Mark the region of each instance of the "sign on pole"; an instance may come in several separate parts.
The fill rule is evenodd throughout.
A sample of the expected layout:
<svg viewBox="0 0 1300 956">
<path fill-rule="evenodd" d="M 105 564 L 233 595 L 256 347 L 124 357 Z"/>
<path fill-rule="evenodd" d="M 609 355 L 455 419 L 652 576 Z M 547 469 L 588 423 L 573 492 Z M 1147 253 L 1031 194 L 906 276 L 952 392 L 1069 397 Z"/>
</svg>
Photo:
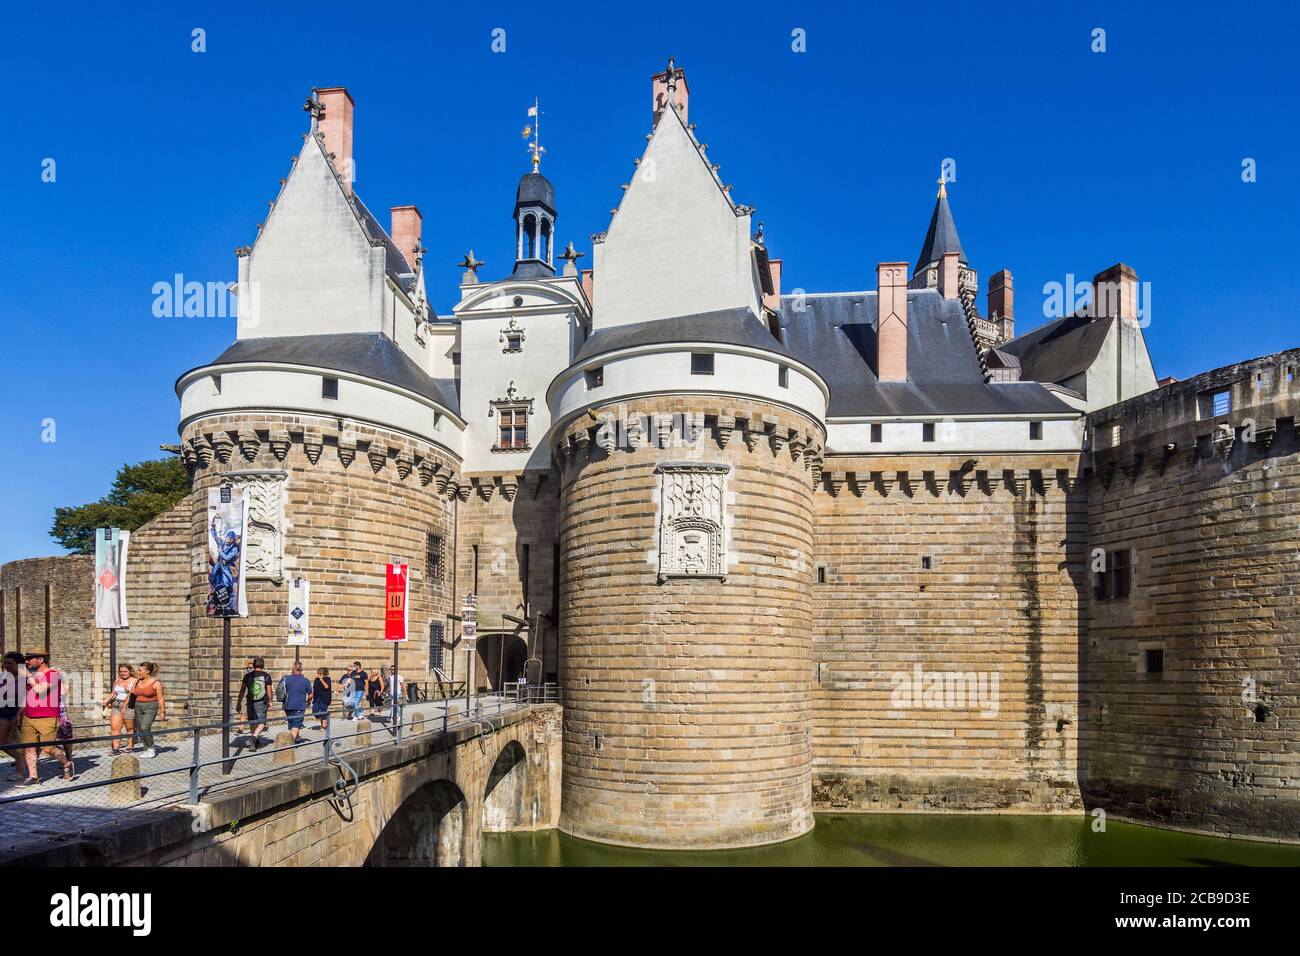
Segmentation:
<svg viewBox="0 0 1300 956">
<path fill-rule="evenodd" d="M 95 532 L 95 624 L 97 628 L 110 629 L 126 628 L 128 624 L 126 593 L 127 554 L 130 536 L 129 532 L 115 528 L 98 528 Z"/>
<path fill-rule="evenodd" d="M 244 531 L 247 519 L 247 500 L 242 489 L 226 484 L 218 488 L 211 488 L 208 492 L 207 508 L 209 597 L 207 603 L 207 615 L 214 617 L 244 617 L 248 615 L 247 599 L 244 586 Z"/>
<path fill-rule="evenodd" d="M 475 640 L 477 631 L 477 599 L 476 594 L 470 593 L 464 597 L 461 614 L 462 634 L 463 639 L 469 641 Z"/>
<path fill-rule="evenodd" d="M 295 578 L 290 580 L 288 607 L 288 646 L 307 646 L 309 642 L 309 582 L 301 578 Z"/>
<path fill-rule="evenodd" d="M 390 642 L 403 642 L 407 640 L 409 611 L 408 605 L 409 589 L 408 564 L 386 564 L 385 585 L 385 639 Z"/>
</svg>

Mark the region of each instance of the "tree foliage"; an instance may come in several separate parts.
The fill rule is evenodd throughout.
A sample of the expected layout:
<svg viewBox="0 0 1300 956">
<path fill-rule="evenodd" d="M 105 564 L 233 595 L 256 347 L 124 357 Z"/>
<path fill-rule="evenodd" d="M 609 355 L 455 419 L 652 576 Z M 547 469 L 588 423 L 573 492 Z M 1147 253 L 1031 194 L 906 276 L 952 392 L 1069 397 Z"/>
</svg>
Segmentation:
<svg viewBox="0 0 1300 956">
<path fill-rule="evenodd" d="M 97 527 L 116 527 L 133 531 L 182 500 L 190 492 L 191 484 L 184 462 L 179 457 L 169 456 L 162 459 L 145 461 L 132 465 L 124 465 L 118 470 L 110 492 L 98 501 L 82 505 L 56 508 L 51 536 L 65 548 L 75 553 L 92 554 L 95 546 L 94 532 Z"/>
</svg>

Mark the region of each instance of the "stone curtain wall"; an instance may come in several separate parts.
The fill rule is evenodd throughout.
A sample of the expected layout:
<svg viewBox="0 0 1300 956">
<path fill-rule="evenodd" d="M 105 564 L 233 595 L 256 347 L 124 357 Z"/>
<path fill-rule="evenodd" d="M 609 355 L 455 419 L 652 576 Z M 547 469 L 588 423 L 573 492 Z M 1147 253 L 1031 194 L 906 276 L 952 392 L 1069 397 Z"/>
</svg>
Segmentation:
<svg viewBox="0 0 1300 956">
<path fill-rule="evenodd" d="M 207 492 L 230 474 L 245 471 L 285 472 L 283 579 L 248 581 L 249 617 L 232 620 L 232 696 L 247 659 L 261 654 L 273 676 L 288 672 L 295 655 L 286 637 L 288 578 L 298 574 L 310 581 L 310 646 L 301 649 L 307 674 L 326 665 L 337 680 L 341 668 L 358 658 L 369 672 L 392 662 L 392 646 L 383 640 L 384 565 L 397 558 L 410 564 L 410 639 L 401 645 L 400 670 L 407 681 L 427 681 L 429 620 L 444 620 L 451 609 L 450 586 L 431 588 L 425 581 L 426 532 L 433 531 L 453 541 L 453 497 L 467 498 L 470 490 L 458 473 L 455 460 L 443 451 L 392 433 L 359 425 L 340 431 L 337 419 L 268 415 L 250 419 L 235 415 L 209 418 L 185 428 L 183 453 L 196 469 L 191 524 L 191 669 L 193 694 L 210 708 L 220 709 L 221 621 L 207 617 Z"/>
<path fill-rule="evenodd" d="M 541 677 L 554 681 L 558 673 L 559 638 L 553 601 L 555 568 L 554 553 L 558 533 L 559 481 L 548 471 L 532 471 L 519 474 L 477 475 L 469 479 L 471 493 L 457 511 L 455 612 L 465 594 L 475 590 L 477 577 L 479 634 L 474 683 L 481 688 L 496 687 L 502 674 L 508 681 L 521 663 L 520 656 L 528 654 L 529 629 L 503 619 L 502 614 L 525 618 L 525 596 L 529 611 L 549 616 L 533 639 L 532 654 L 542 662 Z M 465 647 L 447 653 L 448 669 L 454 668 L 455 680 L 464 679 Z M 503 668 L 500 655 L 503 634 L 507 653 Z M 527 549 L 527 589 L 524 584 L 525 545 Z M 453 542 L 447 540 L 449 559 Z M 449 627 L 447 637 L 451 641 L 453 629 Z"/>
<path fill-rule="evenodd" d="M 1300 349 L 1204 374 L 1090 415 L 1095 445 L 1108 446 L 1113 424 L 1119 424 L 1120 444 L 1096 450 L 1090 492 L 1089 544 L 1105 550 L 1132 549 L 1131 593 L 1126 599 L 1088 600 L 1082 783 L 1088 804 L 1116 814 L 1183 828 L 1296 840 L 1300 834 L 1300 568 L 1300 452 L 1293 418 L 1300 404 Z M 1144 673 L 1146 649 L 1163 650 L 1163 673 Z M 1213 394 L 1228 390 L 1231 410 L 1214 416 Z"/>
<path fill-rule="evenodd" d="M 12 561 L 0 567 L 0 589 L 4 595 L 4 622 L 2 639 L 3 651 L 45 649 L 51 653 L 53 665 L 64 671 L 93 674 L 96 635 L 94 625 L 94 558 L 86 555 L 66 555 Z M 46 585 L 50 585 L 50 615 L 46 614 Z M 21 619 L 21 642 L 18 634 Z"/>
<path fill-rule="evenodd" d="M 733 409 L 712 398 L 647 399 L 631 408 L 596 409 L 633 423 L 626 440 L 607 450 L 590 418 L 569 426 L 556 453 L 563 472 L 561 524 L 564 622 L 562 649 L 565 717 L 562 831 L 617 844 L 670 848 L 746 846 L 792 838 L 810 829 L 810 602 L 813 461 L 808 452 L 825 442 L 818 426 L 788 409 L 748 403 Z M 726 464 L 725 493 L 729 563 L 726 580 L 658 578 L 660 465 L 681 460 Z M 687 410 L 707 416 L 693 447 L 658 447 L 670 441 L 671 415 Z"/>
<path fill-rule="evenodd" d="M 816 684 L 813 692 L 814 808 L 821 810 L 1077 811 L 1079 591 L 1083 577 L 1085 505 L 1077 488 L 1079 455 L 982 457 L 963 470 L 966 457 L 828 457 L 816 503 L 815 574 L 812 590 Z"/>
<path fill-rule="evenodd" d="M 128 552 L 127 591 L 129 627 L 117 631 L 117 661 L 135 666 L 144 660 L 156 663 L 166 691 L 169 721 L 177 721 L 189 717 L 190 613 L 189 547 L 192 495 L 132 533 Z M 97 663 L 109 685 L 114 678 L 109 675 L 109 633 L 97 632 Z"/>
</svg>

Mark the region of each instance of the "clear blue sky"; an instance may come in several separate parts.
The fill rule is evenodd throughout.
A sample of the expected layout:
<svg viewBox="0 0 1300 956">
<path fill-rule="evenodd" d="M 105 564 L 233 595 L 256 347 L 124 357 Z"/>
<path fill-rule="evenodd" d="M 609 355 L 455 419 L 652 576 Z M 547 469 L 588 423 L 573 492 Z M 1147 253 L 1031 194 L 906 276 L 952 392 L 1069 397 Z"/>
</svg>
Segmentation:
<svg viewBox="0 0 1300 956">
<path fill-rule="evenodd" d="M 689 75 L 692 119 L 738 201 L 757 205 L 771 252 L 785 260 L 785 287 L 819 291 L 871 288 L 877 261 L 915 258 L 924 236 L 942 158 L 958 161 L 950 197 L 965 249 L 983 279 L 1004 266 L 1015 272 L 1018 328 L 1040 324 L 1043 283 L 1091 275 L 1122 259 L 1152 286 L 1152 324 L 1146 331 L 1158 374 L 1182 376 L 1297 344 L 1296 175 L 1296 5 L 1126 4 L 891 4 L 883 10 L 843 12 L 840 4 L 752 3 L 726 11 L 707 5 L 312 3 L 290 12 L 268 3 L 10 5 L 0 46 L 4 82 L 0 294 L 5 334 L 0 360 L 1 561 L 59 551 L 48 535 L 54 506 L 98 499 L 121 464 L 158 455 L 158 443 L 176 441 L 176 375 L 217 355 L 234 338 L 233 320 L 153 318 L 151 286 L 178 273 L 200 282 L 235 279 L 235 246 L 251 243 L 307 126 L 301 105 L 311 86 L 347 85 L 355 96 L 358 192 L 386 223 L 388 206 L 415 202 L 425 215 L 426 267 L 436 308 L 449 312 L 459 275 L 453 264 L 472 245 L 494 278 L 510 267 L 514 184 L 528 166 L 519 133 L 534 95 L 542 99 L 545 170 L 558 189 L 557 243 L 571 240 L 590 257 L 589 234 L 605 229 L 650 127 L 649 77 L 673 54 Z M 1244 157 L 1258 161 L 1258 183 L 1241 182 Z M 193 28 L 206 29 L 207 52 L 190 52 Z M 1093 28 L 1105 28 L 1107 52 L 1091 53 Z M 492 29 L 506 29 L 506 53 L 491 52 Z M 806 29 L 807 53 L 791 52 L 793 29 Z M 40 181 L 44 158 L 56 159 L 57 182 Z M 56 419 L 57 442 L 40 441 L 44 418 Z"/>
</svg>

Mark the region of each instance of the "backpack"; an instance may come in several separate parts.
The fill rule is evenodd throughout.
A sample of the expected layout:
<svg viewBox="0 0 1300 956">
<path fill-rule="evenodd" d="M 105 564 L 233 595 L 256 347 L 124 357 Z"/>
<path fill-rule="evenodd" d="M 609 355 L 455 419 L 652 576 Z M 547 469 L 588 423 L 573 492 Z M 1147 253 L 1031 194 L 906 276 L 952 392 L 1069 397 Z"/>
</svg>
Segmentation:
<svg viewBox="0 0 1300 956">
<path fill-rule="evenodd" d="M 266 695 L 266 683 L 264 677 L 258 676 L 253 679 L 250 683 L 250 699 L 253 701 L 261 701 L 265 699 Z"/>
<path fill-rule="evenodd" d="M 282 677 L 278 683 L 275 692 L 277 701 L 282 703 L 287 700 L 287 694 L 286 677 Z"/>
</svg>

